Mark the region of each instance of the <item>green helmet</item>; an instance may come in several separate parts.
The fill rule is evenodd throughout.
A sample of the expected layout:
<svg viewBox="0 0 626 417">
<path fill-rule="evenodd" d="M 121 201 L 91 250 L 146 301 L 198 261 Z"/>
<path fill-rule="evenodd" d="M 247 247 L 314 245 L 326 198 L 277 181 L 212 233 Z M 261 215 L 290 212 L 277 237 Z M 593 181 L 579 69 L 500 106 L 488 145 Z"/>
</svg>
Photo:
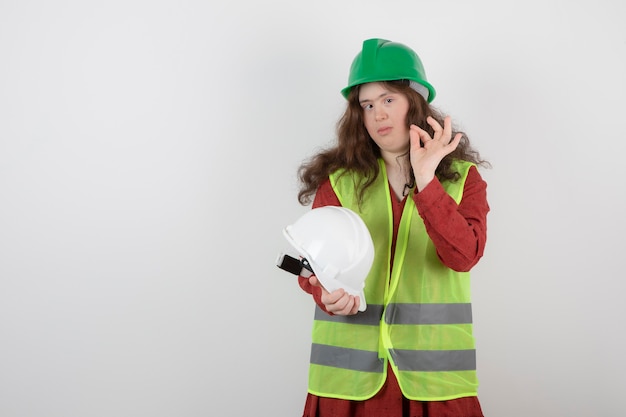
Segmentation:
<svg viewBox="0 0 626 417">
<path fill-rule="evenodd" d="M 411 86 L 423 96 L 430 103 L 435 97 L 436 93 L 434 88 L 427 80 L 421 60 L 413 50 L 402 44 L 382 39 L 368 39 L 363 42 L 362 50 L 354 59 L 351 66 L 349 77 L 348 86 L 341 90 L 342 95 L 347 98 L 352 87 L 357 85 L 371 82 L 401 80 L 405 79 L 411 81 Z"/>
</svg>

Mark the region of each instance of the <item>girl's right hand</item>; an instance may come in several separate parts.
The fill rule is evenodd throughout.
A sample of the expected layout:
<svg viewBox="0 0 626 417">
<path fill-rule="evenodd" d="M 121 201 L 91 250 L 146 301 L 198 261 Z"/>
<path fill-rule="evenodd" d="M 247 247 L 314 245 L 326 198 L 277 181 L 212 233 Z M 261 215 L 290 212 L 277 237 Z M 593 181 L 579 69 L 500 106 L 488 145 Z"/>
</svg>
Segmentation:
<svg viewBox="0 0 626 417">
<path fill-rule="evenodd" d="M 322 291 L 321 300 L 327 311 L 336 315 L 352 315 L 357 314 L 360 303 L 360 297 L 349 294 L 343 289 L 338 289 L 330 293 L 322 286 L 316 276 L 312 275 L 309 279 L 309 283 L 313 286 L 317 286 L 321 288 Z"/>
<path fill-rule="evenodd" d="M 410 159 L 418 191 L 421 191 L 435 176 L 436 169 L 443 158 L 455 150 L 459 144 L 462 138 L 462 133 L 458 133 L 452 139 L 452 124 L 451 119 L 448 115 L 444 119 L 444 124 L 442 127 L 437 120 L 430 116 L 426 120 L 432 128 L 434 132 L 433 138 L 427 132 L 416 125 L 411 125 L 409 133 L 410 139 Z"/>
</svg>

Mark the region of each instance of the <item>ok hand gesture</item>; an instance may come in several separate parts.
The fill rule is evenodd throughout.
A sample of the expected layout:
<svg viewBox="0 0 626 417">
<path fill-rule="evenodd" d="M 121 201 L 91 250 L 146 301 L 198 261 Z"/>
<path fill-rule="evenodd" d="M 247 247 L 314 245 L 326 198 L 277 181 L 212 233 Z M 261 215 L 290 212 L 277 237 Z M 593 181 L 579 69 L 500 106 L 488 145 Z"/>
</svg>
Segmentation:
<svg viewBox="0 0 626 417">
<path fill-rule="evenodd" d="M 434 178 L 436 168 L 444 157 L 454 151 L 457 147 L 462 137 L 462 133 L 457 133 L 452 140 L 452 136 L 451 117 L 445 116 L 443 128 L 433 117 L 428 116 L 427 123 L 434 129 L 434 134 L 432 138 L 427 132 L 416 125 L 411 125 L 409 133 L 410 137 L 410 159 L 416 182 L 417 189 L 421 191 Z"/>
</svg>

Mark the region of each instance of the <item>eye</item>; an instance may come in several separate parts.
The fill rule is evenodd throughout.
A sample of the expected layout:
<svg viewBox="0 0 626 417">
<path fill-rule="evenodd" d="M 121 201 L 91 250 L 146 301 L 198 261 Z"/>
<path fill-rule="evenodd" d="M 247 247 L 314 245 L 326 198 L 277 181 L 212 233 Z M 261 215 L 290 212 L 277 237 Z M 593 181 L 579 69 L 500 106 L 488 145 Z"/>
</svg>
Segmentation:
<svg viewBox="0 0 626 417">
<path fill-rule="evenodd" d="M 390 97 L 389 97 L 385 99 L 385 103 L 389 104 L 390 103 L 394 101 L 394 99 Z"/>
<path fill-rule="evenodd" d="M 365 110 L 369 110 L 373 108 L 373 105 L 371 104 L 365 104 L 361 107 Z"/>
</svg>

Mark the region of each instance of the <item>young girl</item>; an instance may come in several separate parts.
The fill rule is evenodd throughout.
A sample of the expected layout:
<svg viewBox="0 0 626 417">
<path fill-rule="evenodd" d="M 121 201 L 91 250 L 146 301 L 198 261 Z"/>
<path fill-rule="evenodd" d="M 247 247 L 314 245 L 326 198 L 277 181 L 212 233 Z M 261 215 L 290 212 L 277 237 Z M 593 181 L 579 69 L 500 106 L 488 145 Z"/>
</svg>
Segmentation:
<svg viewBox="0 0 626 417">
<path fill-rule="evenodd" d="M 370 39 L 363 42 L 362 49 L 352 63 L 348 86 L 341 92 L 347 100 L 347 107 L 338 124 L 336 145 L 314 156 L 300 167 L 301 189 L 297 198 L 303 206 L 313 201 L 313 208 L 330 205 L 347 207 L 359 214 L 369 228 L 375 247 L 374 263 L 365 282 L 366 311 L 358 312 L 359 298 L 340 289 L 329 294 L 315 277 L 299 277 L 300 286 L 313 297 L 317 305 L 313 328 L 308 394 L 303 415 L 313 417 L 346 416 L 476 417 L 483 416 L 477 395 L 475 348 L 472 330 L 469 271 L 482 257 L 486 241 L 486 219 L 489 208 L 486 197 L 486 185 L 476 167 L 487 164 L 471 146 L 465 133 L 453 131 L 450 117 L 444 117 L 428 104 L 435 98 L 435 90 L 427 80 L 421 61 L 414 51 L 402 44 L 380 39 Z"/>
</svg>

